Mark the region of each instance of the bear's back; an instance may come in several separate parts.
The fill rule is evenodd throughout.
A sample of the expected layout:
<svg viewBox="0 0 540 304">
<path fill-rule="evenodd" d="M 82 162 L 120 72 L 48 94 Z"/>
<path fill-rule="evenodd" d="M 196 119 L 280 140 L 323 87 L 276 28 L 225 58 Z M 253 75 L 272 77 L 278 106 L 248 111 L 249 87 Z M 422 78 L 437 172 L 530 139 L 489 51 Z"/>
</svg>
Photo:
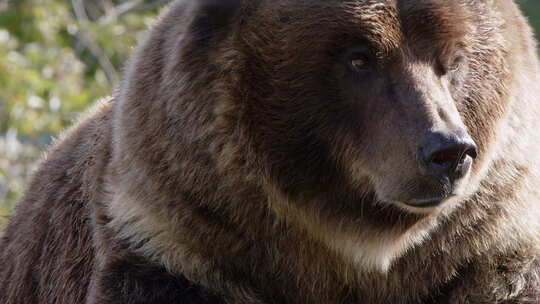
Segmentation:
<svg viewBox="0 0 540 304">
<path fill-rule="evenodd" d="M 0 303 L 84 303 L 94 261 L 94 254 L 91 210 L 88 205 L 90 192 L 87 188 L 95 182 L 94 171 L 108 154 L 108 134 L 110 105 L 106 103 L 100 106 L 57 144 L 46 157 L 33 177 L 23 198 L 16 207 L 16 211 L 3 232 L 0 241 L 0 285 L 4 286 L 0 295 Z"/>
</svg>

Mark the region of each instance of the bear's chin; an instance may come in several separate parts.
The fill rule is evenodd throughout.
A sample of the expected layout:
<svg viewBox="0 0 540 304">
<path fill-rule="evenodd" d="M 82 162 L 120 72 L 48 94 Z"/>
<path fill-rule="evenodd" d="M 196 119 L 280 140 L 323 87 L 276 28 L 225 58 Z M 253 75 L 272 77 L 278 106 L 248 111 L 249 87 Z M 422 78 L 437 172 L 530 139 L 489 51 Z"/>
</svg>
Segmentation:
<svg viewBox="0 0 540 304">
<path fill-rule="evenodd" d="M 464 177 L 452 183 L 442 180 L 431 180 L 424 178 L 420 178 L 403 182 L 398 182 L 391 180 L 384 182 L 374 183 L 376 197 L 379 202 L 384 205 L 391 204 L 407 212 L 423 214 L 428 214 L 437 213 L 445 209 L 454 206 L 467 199 L 468 195 L 466 189 L 469 185 L 470 179 L 470 173 L 467 173 Z"/>
<path fill-rule="evenodd" d="M 434 215 L 440 213 L 444 211 L 449 211 L 467 198 L 462 195 L 455 194 L 451 194 L 444 198 L 440 198 L 428 199 L 420 201 L 412 202 L 414 203 L 403 201 L 393 201 L 388 203 L 397 206 L 401 210 L 407 213 L 410 213 L 422 215 Z"/>
</svg>

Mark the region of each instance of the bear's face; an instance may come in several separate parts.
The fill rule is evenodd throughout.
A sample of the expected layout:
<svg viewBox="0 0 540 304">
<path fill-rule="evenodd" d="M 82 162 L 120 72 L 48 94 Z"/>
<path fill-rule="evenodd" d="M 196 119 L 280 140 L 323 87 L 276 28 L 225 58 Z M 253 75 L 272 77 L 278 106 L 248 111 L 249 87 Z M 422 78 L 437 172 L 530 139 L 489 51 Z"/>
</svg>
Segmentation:
<svg viewBox="0 0 540 304">
<path fill-rule="evenodd" d="M 373 194 L 380 206 L 394 206 L 415 213 L 429 213 L 445 207 L 449 201 L 462 201 L 475 189 L 468 189 L 468 182 L 478 170 L 478 152 L 487 144 L 480 135 L 489 132 L 478 128 L 490 128 L 490 123 L 481 125 L 475 119 L 473 103 L 469 100 L 473 77 L 471 71 L 481 60 L 475 57 L 475 43 L 466 4 L 455 1 L 295 1 L 261 2 L 238 28 L 235 44 L 245 54 L 244 81 L 249 88 L 242 91 L 249 132 L 252 138 L 253 148 L 266 165 L 272 181 L 286 194 L 308 201 L 311 194 L 326 193 L 341 202 L 354 200 L 346 208 L 350 214 L 363 208 L 360 197 Z M 494 102 L 488 107 L 497 108 L 498 104 Z M 345 192 L 355 192 L 344 197 Z"/>
</svg>

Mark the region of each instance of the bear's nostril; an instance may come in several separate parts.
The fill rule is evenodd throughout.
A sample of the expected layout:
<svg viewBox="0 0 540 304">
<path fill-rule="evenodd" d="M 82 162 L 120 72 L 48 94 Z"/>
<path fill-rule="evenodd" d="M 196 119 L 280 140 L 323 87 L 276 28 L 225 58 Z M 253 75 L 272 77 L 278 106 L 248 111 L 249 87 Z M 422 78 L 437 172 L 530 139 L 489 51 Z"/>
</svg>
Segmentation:
<svg viewBox="0 0 540 304">
<path fill-rule="evenodd" d="M 470 156 L 472 159 L 476 159 L 478 155 L 477 154 L 477 149 L 475 144 L 473 144 L 469 149 L 465 151 L 464 155 L 466 156 Z"/>
<path fill-rule="evenodd" d="M 466 154 L 461 152 L 460 149 L 456 148 L 451 148 L 436 152 L 430 157 L 429 162 L 442 166 L 445 165 L 449 163 L 455 163 L 458 159 L 461 163 L 465 157 L 466 159 Z"/>
<path fill-rule="evenodd" d="M 440 134 L 435 134 L 438 136 L 432 136 L 425 150 L 423 150 L 424 160 L 424 164 L 428 174 L 438 176 L 444 175 L 452 179 L 460 178 L 468 171 L 473 161 L 477 156 L 477 149 L 475 144 L 470 137 L 466 135 L 460 136 L 444 136 Z"/>
<path fill-rule="evenodd" d="M 465 151 L 464 152 L 461 157 L 459 161 L 459 165 L 463 165 L 469 156 L 473 160 L 477 158 L 477 154 L 475 146 Z"/>
</svg>

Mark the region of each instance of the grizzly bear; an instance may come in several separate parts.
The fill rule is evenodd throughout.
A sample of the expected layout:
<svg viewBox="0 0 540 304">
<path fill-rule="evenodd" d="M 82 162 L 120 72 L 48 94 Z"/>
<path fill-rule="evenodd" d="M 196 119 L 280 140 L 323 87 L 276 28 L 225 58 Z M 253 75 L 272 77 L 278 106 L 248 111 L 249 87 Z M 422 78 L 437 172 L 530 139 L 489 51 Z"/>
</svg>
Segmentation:
<svg viewBox="0 0 540 304">
<path fill-rule="evenodd" d="M 4 232 L 0 244 L 0 304 L 227 303 L 540 303 L 540 142 L 537 138 L 540 127 L 540 69 L 531 30 L 513 0 L 181 0 L 173 3 L 132 57 L 124 80 L 113 98 L 102 102 L 54 145 L 42 163 Z"/>
</svg>

